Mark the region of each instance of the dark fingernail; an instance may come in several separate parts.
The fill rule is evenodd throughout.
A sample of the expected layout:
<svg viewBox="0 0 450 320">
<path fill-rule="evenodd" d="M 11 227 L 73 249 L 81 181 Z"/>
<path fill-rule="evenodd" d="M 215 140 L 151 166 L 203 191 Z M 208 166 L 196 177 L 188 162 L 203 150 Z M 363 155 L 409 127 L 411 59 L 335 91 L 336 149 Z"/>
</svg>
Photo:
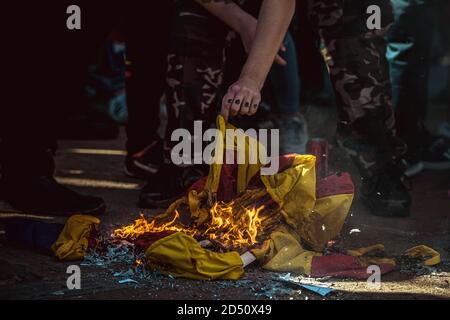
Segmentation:
<svg viewBox="0 0 450 320">
<path fill-rule="evenodd" d="M 229 99 L 228 102 L 229 103 L 231 104 L 233 101 L 232 99 Z"/>
<path fill-rule="evenodd" d="M 254 108 L 258 107 L 258 104 L 254 104 L 253 106 Z"/>
<path fill-rule="evenodd" d="M 241 101 L 239 99 L 235 101 L 235 104 L 240 104 Z"/>
<path fill-rule="evenodd" d="M 248 107 L 250 106 L 250 103 L 246 102 L 248 103 L 245 103 L 245 106 Z"/>
</svg>

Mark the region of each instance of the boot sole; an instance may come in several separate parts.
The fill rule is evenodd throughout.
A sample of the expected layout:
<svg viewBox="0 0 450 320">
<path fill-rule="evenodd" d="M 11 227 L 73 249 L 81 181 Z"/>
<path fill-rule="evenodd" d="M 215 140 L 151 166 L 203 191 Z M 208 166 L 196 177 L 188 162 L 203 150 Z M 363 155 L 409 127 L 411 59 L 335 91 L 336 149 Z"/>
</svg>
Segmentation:
<svg viewBox="0 0 450 320">
<path fill-rule="evenodd" d="M 96 207 L 96 208 L 83 211 L 77 210 L 79 211 L 63 211 L 65 212 L 57 211 L 38 211 L 31 209 L 14 209 L 14 205 L 12 210 L 7 210 L 0 213 L 0 218 L 13 218 L 15 217 L 20 218 L 25 217 L 23 218 L 32 217 L 36 218 L 57 217 L 69 217 L 75 215 L 83 215 L 100 216 L 104 214 L 106 210 L 106 205 L 107 204 L 103 203 Z"/>
<path fill-rule="evenodd" d="M 441 171 L 450 170 L 450 161 L 436 162 L 431 162 L 423 161 L 424 168 L 427 170 L 436 171 Z"/>
</svg>

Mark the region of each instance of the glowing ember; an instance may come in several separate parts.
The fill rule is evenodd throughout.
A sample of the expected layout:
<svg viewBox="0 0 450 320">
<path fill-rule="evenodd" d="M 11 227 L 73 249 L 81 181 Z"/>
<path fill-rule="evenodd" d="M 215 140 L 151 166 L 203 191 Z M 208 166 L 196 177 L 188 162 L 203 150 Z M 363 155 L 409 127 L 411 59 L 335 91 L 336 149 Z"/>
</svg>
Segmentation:
<svg viewBox="0 0 450 320">
<path fill-rule="evenodd" d="M 155 233 L 171 231 L 176 232 L 182 232 L 201 240 L 208 239 L 215 243 L 219 243 L 223 246 L 228 249 L 242 248 L 254 245 L 258 243 L 258 236 L 264 228 L 267 217 L 260 216 L 264 206 L 257 208 L 248 208 L 232 203 L 227 204 L 223 203 L 215 203 L 209 211 L 209 218 L 207 222 L 201 225 L 193 224 L 189 226 L 182 225 L 179 212 L 176 210 L 173 218 L 170 222 L 159 223 L 154 220 L 148 220 L 143 215 L 131 225 L 120 228 L 114 231 L 114 236 L 120 239 L 134 240 L 147 233 Z"/>
<path fill-rule="evenodd" d="M 140 266 L 144 264 L 143 263 L 142 259 L 136 259 L 135 264 L 136 266 Z"/>
</svg>

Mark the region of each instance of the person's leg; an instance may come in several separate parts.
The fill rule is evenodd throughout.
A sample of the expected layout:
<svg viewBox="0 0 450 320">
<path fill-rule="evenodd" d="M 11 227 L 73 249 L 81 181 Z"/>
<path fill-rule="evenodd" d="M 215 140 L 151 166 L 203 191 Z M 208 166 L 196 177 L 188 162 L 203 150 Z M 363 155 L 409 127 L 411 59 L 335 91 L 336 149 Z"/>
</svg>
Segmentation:
<svg viewBox="0 0 450 320">
<path fill-rule="evenodd" d="M 386 130 L 390 131 L 394 130 L 394 117 L 392 111 L 388 64 L 384 56 L 386 45 L 382 36 L 390 22 L 389 15 L 389 9 L 383 9 L 383 24 L 385 28 L 381 30 L 369 31 L 366 26 L 367 15 L 365 13 L 368 6 L 365 1 L 345 0 L 312 0 L 311 15 L 314 24 L 318 26 L 320 34 L 327 49 L 328 56 L 327 61 L 330 75 L 335 91 L 341 122 L 351 125 L 363 118 L 378 119 L 385 123 Z M 378 0 L 373 3 L 389 8 L 387 0 Z"/>
<path fill-rule="evenodd" d="M 308 6 L 311 4 L 307 1 L 297 1 L 296 14 L 296 21 L 298 24 L 294 36 L 297 41 L 296 41 L 299 70 L 302 88 L 301 95 L 302 100 L 306 102 L 321 103 L 329 104 L 329 98 L 324 94 L 325 86 L 324 70 L 325 68 L 324 62 L 319 49 L 319 43 L 320 39 L 317 28 L 313 27 L 310 20 L 308 17 Z"/>
<path fill-rule="evenodd" d="M 98 214 L 104 211 L 105 205 L 102 199 L 80 195 L 56 183 L 52 176 L 54 168 L 53 153 L 56 147 L 56 128 L 67 109 L 82 101 L 83 84 L 86 77 L 89 54 L 94 54 L 94 47 L 100 43 L 102 30 L 98 29 L 96 21 L 103 15 L 102 4 L 92 5 L 88 2 L 79 1 L 71 2 L 62 1 L 57 3 L 37 3 L 29 4 L 26 12 L 16 6 L 9 8 L 15 20 L 11 22 L 11 27 L 14 31 L 9 42 L 13 51 L 8 64 L 14 67 L 11 80 L 12 103 L 2 115 L 1 154 L 2 179 L 1 184 L 1 197 L 19 210 L 37 213 L 63 215 L 78 213 Z M 83 19 L 82 30 L 68 30 L 66 26 L 66 8 L 72 4 L 78 4 L 82 9 Z M 104 26 L 108 26 L 108 19 L 103 17 Z"/>
<path fill-rule="evenodd" d="M 55 90 L 51 85 L 54 81 L 53 65 L 46 66 L 51 59 L 52 54 L 50 37 L 51 33 L 52 22 L 56 24 L 54 20 L 41 21 L 43 34 L 39 36 L 30 25 L 40 25 L 36 17 L 41 14 L 45 16 L 46 5 L 40 10 L 35 5 L 30 5 L 29 11 L 22 13 L 19 6 L 11 3 L 7 7 L 8 16 L 15 15 L 15 19 L 7 22 L 9 26 L 15 32 L 6 32 L 6 41 L 10 49 L 5 51 L 8 63 L 6 67 L 9 75 L 9 89 L 7 93 L 11 95 L 9 105 L 3 105 L 1 115 L 0 159 L 2 170 L 2 179 L 11 181 L 22 176 L 27 177 L 33 174 L 46 175 L 53 175 L 54 165 L 52 151 L 56 148 L 55 123 L 52 119 L 55 109 L 48 100 L 51 91 Z M 48 14 L 54 14 L 56 10 L 49 10 Z M 34 8 L 38 11 L 28 15 Z M 44 80 L 48 83 L 48 87 L 42 84 Z M 44 45 L 43 49 L 40 43 Z"/>
<path fill-rule="evenodd" d="M 186 1 L 176 9 L 175 20 L 172 31 L 171 44 L 168 57 L 168 64 L 166 94 L 168 113 L 168 123 L 165 143 L 169 146 L 173 144 L 170 140 L 172 132 L 179 128 L 185 128 L 192 132 L 194 121 L 204 121 L 204 127 L 208 127 L 213 124 L 217 113 L 217 101 L 219 90 L 223 82 L 224 54 L 226 39 L 229 30 L 226 25 L 205 10 L 193 1 Z"/>
<path fill-rule="evenodd" d="M 409 165 L 406 173 L 411 176 L 418 173 L 426 166 L 430 169 L 450 166 L 445 164 L 446 160 L 442 155 L 445 148 L 445 142 L 429 133 L 425 127 L 425 122 L 428 100 L 428 81 L 434 25 L 435 19 L 434 15 L 436 7 L 433 2 L 422 0 L 392 0 L 394 10 L 395 22 L 387 34 L 388 46 L 387 55 L 390 65 L 390 70 L 393 93 L 393 106 L 396 113 L 396 128 L 399 136 L 406 141 L 408 148 L 406 159 Z"/>
<path fill-rule="evenodd" d="M 403 138 L 415 133 L 417 130 L 417 122 L 424 122 L 428 96 L 428 82 L 429 62 L 431 50 L 433 27 L 432 8 L 426 0 L 392 0 L 395 21 L 387 34 L 388 47 L 387 48 L 387 56 L 390 66 L 390 72 L 393 91 L 393 104 L 394 110 L 397 114 L 396 121 L 398 134 Z"/>
<path fill-rule="evenodd" d="M 395 123 L 391 103 L 391 93 L 388 64 L 385 58 L 386 44 L 383 37 L 392 21 L 391 7 L 388 0 L 367 1 L 355 0 L 311 0 L 311 19 L 318 28 L 328 52 L 327 62 L 336 97 L 340 120 L 338 127 L 338 142 L 352 157 L 360 172 L 363 179 L 362 193 L 373 214 L 403 216 L 409 214 L 410 199 L 406 189 L 401 182 L 401 174 L 392 159 L 398 159 L 405 153 L 406 147 L 395 135 Z M 382 10 L 382 30 L 368 30 L 366 23 L 368 16 L 365 11 L 369 5 L 378 5 Z"/>
<path fill-rule="evenodd" d="M 148 177 L 157 172 L 163 161 L 161 139 L 158 134 L 158 129 L 160 125 L 160 101 L 164 91 L 167 66 L 167 59 L 172 13 L 172 5 L 170 1 L 163 1 L 158 6 L 158 15 L 152 15 L 152 19 L 148 19 L 147 4 L 133 3 L 126 10 L 125 24 L 126 28 L 126 55 L 129 62 L 128 69 L 130 74 L 126 84 L 128 113 L 127 138 L 127 148 L 128 156 L 126 162 L 126 173 L 133 176 L 142 177 Z"/>
<path fill-rule="evenodd" d="M 387 57 L 390 64 L 390 70 L 393 93 L 393 106 L 396 113 L 396 126 L 399 136 L 403 138 L 408 145 L 408 161 L 422 167 L 420 160 L 421 147 L 420 136 L 421 128 L 425 119 L 425 113 L 428 97 L 428 81 L 429 61 L 431 49 L 432 20 L 429 13 L 429 6 L 420 0 L 392 0 L 394 11 L 395 21 L 387 36 L 388 44 Z M 415 169 L 410 166 L 410 170 Z M 417 21 L 421 21 L 420 25 Z"/>
<path fill-rule="evenodd" d="M 282 154 L 297 153 L 301 154 L 305 153 L 305 149 L 308 137 L 306 121 L 300 112 L 300 79 L 298 69 L 297 55 L 294 41 L 289 31 L 284 40 L 285 52 L 280 53 L 283 58 L 287 61 L 287 66 L 282 66 L 274 64 L 269 74 L 269 79 L 272 86 L 278 110 L 278 118 L 280 133 L 280 146 Z"/>
<path fill-rule="evenodd" d="M 286 51 L 279 54 L 287 61 L 287 66 L 283 66 L 276 64 L 274 64 L 269 74 L 269 79 L 271 83 L 277 103 L 278 111 L 281 114 L 297 114 L 300 110 L 300 80 L 298 70 L 297 54 L 294 41 L 289 31 L 284 40 L 284 44 Z"/>
<path fill-rule="evenodd" d="M 184 1 L 176 8 L 172 30 L 171 44 L 168 57 L 168 63 L 166 97 L 168 113 L 168 123 L 166 132 L 165 145 L 171 149 L 177 142 L 170 141 L 173 131 L 180 128 L 187 129 L 193 137 L 194 121 L 202 121 L 203 131 L 212 126 L 217 113 L 218 93 L 223 81 L 224 51 L 228 29 L 221 21 L 211 15 L 193 1 Z M 163 206 L 184 192 L 197 179 L 206 173 L 201 170 L 201 166 L 186 166 L 180 167 L 170 164 L 149 180 L 148 184 L 143 190 L 140 197 L 140 207 L 148 207 Z"/>
</svg>

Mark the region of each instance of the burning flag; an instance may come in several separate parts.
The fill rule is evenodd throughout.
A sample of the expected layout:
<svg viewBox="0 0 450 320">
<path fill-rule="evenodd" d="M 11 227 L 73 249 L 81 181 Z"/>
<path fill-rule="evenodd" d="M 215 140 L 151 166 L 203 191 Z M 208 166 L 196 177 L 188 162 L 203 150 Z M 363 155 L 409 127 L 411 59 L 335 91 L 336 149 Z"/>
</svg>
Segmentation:
<svg viewBox="0 0 450 320">
<path fill-rule="evenodd" d="M 220 272 L 209 274 L 199 266 L 205 266 L 205 255 L 216 261 L 227 271 L 243 264 L 242 260 L 238 259 L 239 255 L 250 251 L 265 268 L 275 271 L 297 271 L 311 275 L 311 264 L 314 257 L 320 256 L 327 242 L 339 234 L 353 199 L 353 185 L 349 175 L 333 176 L 316 183 L 315 168 L 315 158 L 311 156 L 289 155 L 280 158 L 280 173 L 270 176 L 259 175 L 262 164 L 213 164 L 208 177 L 196 183 L 186 195 L 171 205 L 165 213 L 152 219 L 148 219 L 142 216 L 132 224 L 115 230 L 115 237 L 128 240 L 153 239 L 147 243 L 146 256 L 152 266 L 173 275 L 201 279 L 214 279 L 225 276 Z M 237 145 L 227 145 L 223 142 L 224 156 L 231 152 L 237 153 Z M 196 251 L 197 258 L 185 259 L 183 264 L 175 252 L 183 252 L 183 258 Z M 218 127 L 222 132 L 233 127 L 227 124 L 219 116 Z M 307 243 L 318 252 L 303 249 L 301 242 Z M 206 244 L 209 249 L 201 248 L 199 243 Z M 230 264 L 224 263 L 223 257 L 228 257 Z M 183 271 L 179 270 L 182 264 L 187 269 Z"/>
<path fill-rule="evenodd" d="M 246 203 L 253 201 L 255 197 L 248 197 L 250 194 L 258 196 L 254 191 L 230 203 L 218 202 L 209 207 L 205 202 L 205 208 L 201 209 L 208 214 L 208 218 L 204 221 L 192 222 L 190 218 L 182 219 L 179 210 L 186 212 L 183 215 L 189 214 L 187 207 L 183 208 L 175 209 L 169 221 L 160 218 L 148 219 L 142 215 L 133 224 L 122 227 L 114 231 L 114 236 L 119 239 L 128 240 L 135 240 L 148 234 L 169 233 L 181 232 L 194 238 L 198 241 L 216 247 L 217 251 L 244 251 L 264 241 L 281 217 L 277 208 L 272 204 L 267 206 L 263 205 L 256 207 Z M 183 224 L 182 220 L 189 221 Z"/>
<path fill-rule="evenodd" d="M 277 174 L 266 176 L 260 174 L 261 164 L 212 164 L 209 176 L 197 182 L 186 195 L 173 203 L 165 213 L 149 219 L 141 215 L 133 224 L 116 229 L 113 237 L 132 242 L 144 251 L 147 265 L 152 268 L 174 276 L 205 280 L 222 279 L 238 279 L 244 274 L 244 267 L 255 258 L 265 270 L 299 273 L 315 277 L 329 276 L 367 278 L 367 264 L 378 264 L 382 273 L 390 272 L 395 266 L 395 261 L 391 259 L 365 256 L 368 250 L 350 251 L 344 254 L 323 255 L 328 242 L 339 235 L 353 200 L 354 188 L 350 174 L 333 175 L 319 180 L 315 177 L 315 156 L 288 155 L 279 158 L 280 169 Z M 237 150 L 237 146 L 222 144 L 224 150 L 223 155 Z M 232 128 L 219 116 L 218 129 Z M 54 250 L 65 247 L 65 241 L 59 241 Z"/>
</svg>

